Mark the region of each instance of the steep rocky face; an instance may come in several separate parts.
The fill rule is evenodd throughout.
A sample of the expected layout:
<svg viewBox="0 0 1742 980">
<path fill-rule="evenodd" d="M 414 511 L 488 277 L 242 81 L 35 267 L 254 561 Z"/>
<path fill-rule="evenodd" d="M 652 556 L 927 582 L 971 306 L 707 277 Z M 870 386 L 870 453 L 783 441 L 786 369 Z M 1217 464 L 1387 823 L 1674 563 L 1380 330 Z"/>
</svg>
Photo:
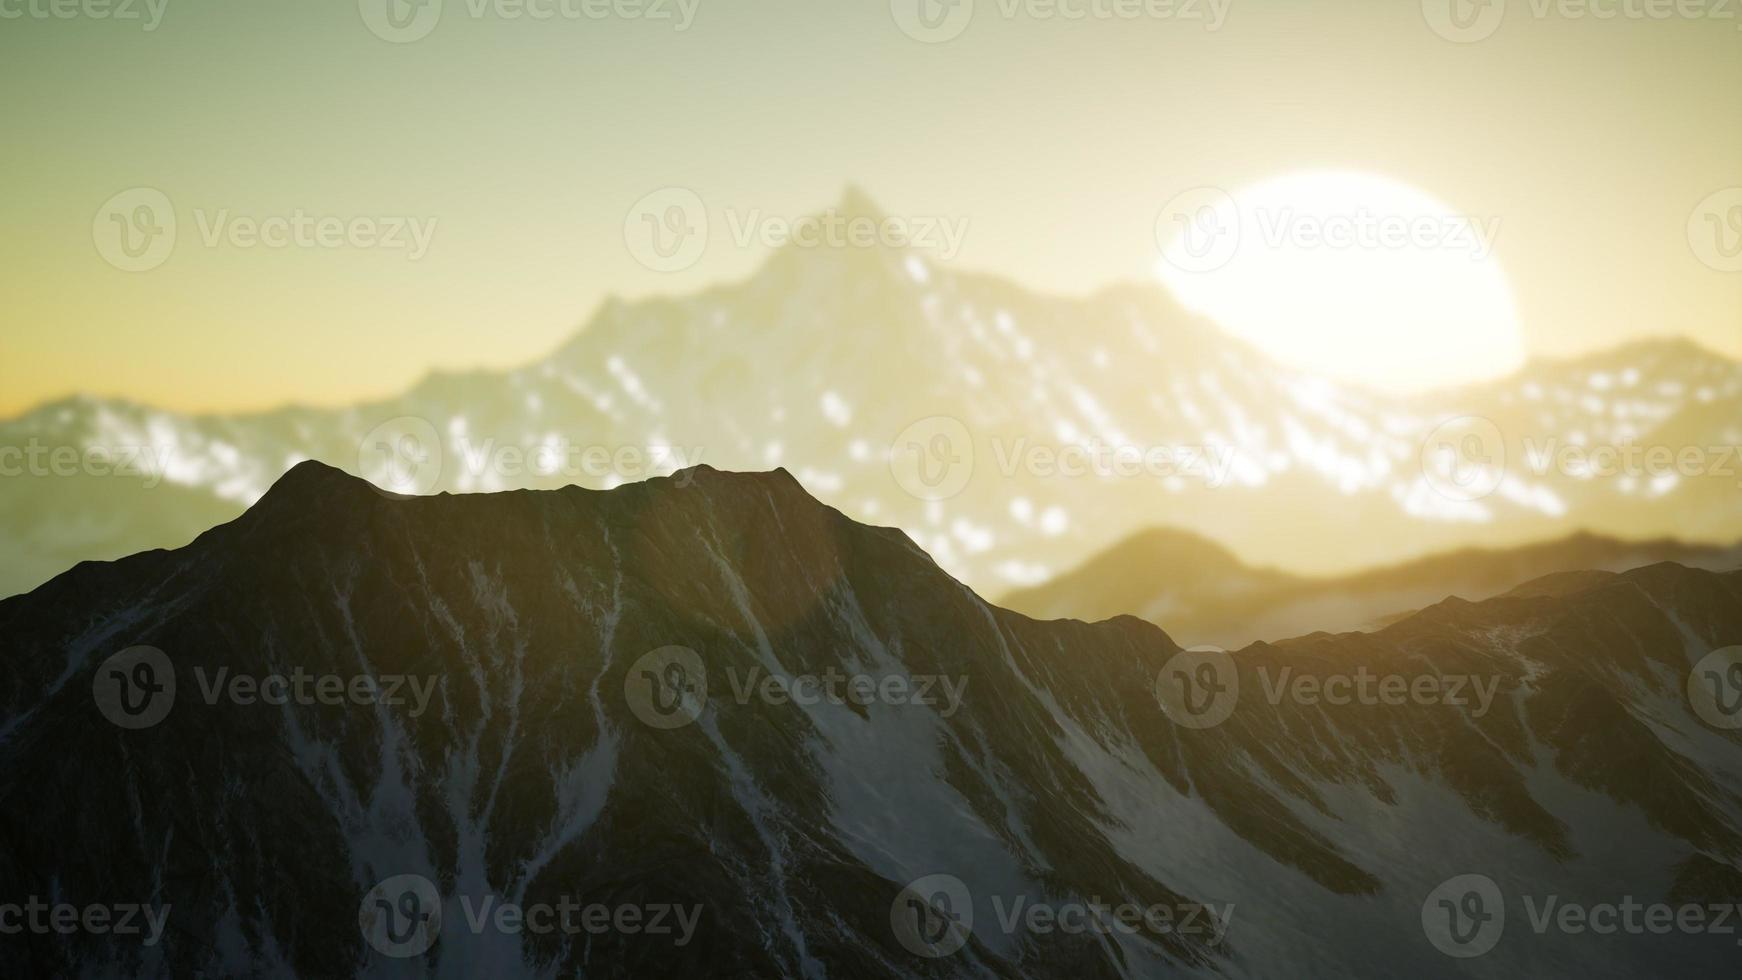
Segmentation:
<svg viewBox="0 0 1742 980">
<path fill-rule="evenodd" d="M 1720 572 L 1742 568 L 1742 545 L 1727 547 L 1696 545 L 1669 539 L 1630 541 L 1583 533 L 1552 541 L 1506 549 L 1465 549 L 1344 576 L 1305 577 L 1249 566 L 1199 535 L 1172 529 L 1154 529 L 1133 535 L 1052 581 L 1001 596 L 998 604 L 1033 617 L 1096 620 L 1128 613 L 1161 625 L 1186 645 L 1204 643 L 1233 647 L 1320 631 L 1339 632 L 1376 629 L 1450 596 L 1479 600 L 1527 586 L 1534 589 L 1563 588 L 1559 575 L 1575 576 L 1581 587 L 1606 572 L 1619 572 L 1667 561 Z"/>
<path fill-rule="evenodd" d="M 1742 366 L 1684 342 L 1649 343 L 1574 361 L 1536 363 L 1498 383 L 1403 400 L 1322 382 L 1279 365 L 1176 305 L 1159 287 L 1121 287 L 1080 299 L 1042 296 L 998 278 L 962 273 L 908 250 L 786 248 L 748 280 L 689 296 L 605 304 L 567 345 L 521 370 L 437 375 L 394 398 L 355 407 L 192 417 L 109 399 L 70 398 L 0 424 L 0 593 L 25 591 L 78 561 L 182 544 L 213 523 L 235 517 L 298 460 L 318 459 L 408 493 L 615 485 L 701 463 L 730 470 L 787 466 L 809 491 L 859 520 L 902 527 L 954 576 L 989 595 L 1036 584 L 1156 523 L 1195 528 L 1257 563 L 1312 573 L 1346 572 L 1445 548 L 1538 541 L 1575 530 L 1730 541 L 1742 536 L 1735 496 L 1742 476 Z M 1626 447 L 1700 450 L 1697 468 L 1603 455 Z M 872 205 L 849 199 L 841 210 L 861 214 Z"/>
<path fill-rule="evenodd" d="M 1373 635 L 1316 636 L 1224 654 L 1182 651 L 1158 628 L 1129 617 L 1094 624 L 1036 621 L 984 604 L 898 531 L 859 525 L 815 501 L 790 476 L 697 470 L 616 489 L 396 498 L 322 465 L 302 464 L 243 516 L 179 550 L 78 567 L 27 596 L 0 601 L 0 880 L 4 905 L 139 906 L 163 916 L 155 938 L 88 927 L 0 935 L 0 962 L 8 974 L 699 975 L 775 977 L 1455 975 L 1705 973 L 1734 962 L 1734 938 L 1702 932 L 1596 934 L 1533 924 L 1540 903 L 1732 902 L 1742 828 L 1742 756 L 1723 712 L 1741 691 L 1710 652 L 1742 642 L 1742 578 L 1664 564 L 1572 587 L 1472 603 L 1449 601 Z M 1689 679 L 1716 684 L 1713 703 L 1689 702 Z M 1491 885 L 1504 909 L 1502 935 L 1484 895 Z"/>
</svg>

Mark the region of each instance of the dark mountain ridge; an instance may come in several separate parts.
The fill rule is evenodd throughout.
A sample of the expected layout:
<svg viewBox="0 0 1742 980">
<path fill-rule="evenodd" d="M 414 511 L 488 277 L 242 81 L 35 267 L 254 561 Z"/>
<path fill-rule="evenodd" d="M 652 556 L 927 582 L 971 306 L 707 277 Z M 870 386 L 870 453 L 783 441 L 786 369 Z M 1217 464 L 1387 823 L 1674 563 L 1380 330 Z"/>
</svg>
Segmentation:
<svg viewBox="0 0 1742 980">
<path fill-rule="evenodd" d="M 303 463 L 246 513 L 180 549 L 79 566 L 28 595 L 0 601 L 0 876 L 16 895 L 168 907 L 162 941 L 33 934 L 0 940 L 0 967 L 17 974 L 694 975 L 759 977 L 1509 975 L 1547 961 L 1572 963 L 1591 976 L 1714 969 L 1734 955 L 1719 936 L 1537 935 L 1525 926 L 1520 895 L 1596 902 L 1621 891 L 1654 901 L 1721 890 L 1742 851 L 1742 762 L 1734 733 L 1701 725 L 1680 693 L 1693 663 L 1742 637 L 1742 578 L 1660 564 L 1570 594 L 1442 603 L 1374 635 L 1306 637 L 1242 650 L 1228 662 L 1239 689 L 1220 722 L 1178 708 L 1172 685 L 1200 668 L 1161 629 L 1128 616 L 1096 624 L 1038 621 L 985 604 L 899 531 L 860 525 L 814 500 L 786 473 L 732 474 L 705 467 L 618 488 L 397 497 L 320 464 Z M 1497 881 L 1515 917 L 1498 946 L 1478 960 L 1446 959 L 1424 927 L 1424 901 L 1441 883 L 1471 872 Z M 535 933 L 477 917 L 481 901 L 533 907 L 696 911 L 685 934 L 626 927 Z M 1267 690 L 1305 676 L 1327 691 L 1358 668 L 1432 685 L 1463 677 L 1466 699 L 1340 704 Z M 1068 931 L 1010 913 L 1011 907 L 1103 905 L 1168 910 L 1168 928 Z M 113 707 L 174 676 L 167 712 L 152 723 L 122 728 Z M 347 697 L 265 700 L 273 677 L 346 680 Z M 803 697 L 841 675 L 867 678 L 876 696 Z M 116 658 L 144 644 L 163 653 L 162 674 Z"/>
</svg>

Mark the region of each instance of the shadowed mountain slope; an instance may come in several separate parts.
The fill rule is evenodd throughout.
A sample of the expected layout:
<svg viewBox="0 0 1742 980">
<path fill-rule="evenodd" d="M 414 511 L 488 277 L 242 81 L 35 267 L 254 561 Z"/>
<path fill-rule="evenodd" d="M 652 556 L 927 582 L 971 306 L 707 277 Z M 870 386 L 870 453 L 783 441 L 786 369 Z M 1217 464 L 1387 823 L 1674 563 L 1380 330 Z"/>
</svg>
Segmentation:
<svg viewBox="0 0 1742 980">
<path fill-rule="evenodd" d="M 783 977 L 1517 975 L 1548 963 L 1590 977 L 1711 973 L 1735 961 L 1728 936 L 1534 934 L 1520 902 L 1548 894 L 1583 903 L 1715 894 L 1734 878 L 1742 843 L 1742 757 L 1734 734 L 1702 725 L 1681 693 L 1694 663 L 1742 637 L 1742 576 L 1656 564 L 1562 595 L 1443 602 L 1374 635 L 1314 636 L 1241 650 L 1216 684 L 1175 699 L 1175 684 L 1205 676 L 1163 631 L 1129 616 L 1101 623 L 1041 622 L 985 604 L 897 530 L 863 526 L 816 502 L 787 473 L 733 474 L 702 468 L 621 488 L 397 498 L 323 465 L 301 464 L 244 515 L 180 548 L 80 566 L 27 595 L 0 601 L 0 877 L 15 896 L 169 906 L 161 940 L 29 934 L 0 939 L 0 968 L 10 975 L 522 975 Z M 1473 961 L 1445 958 L 1422 923 L 1436 885 L 1465 873 L 1489 876 L 1512 914 L 1495 949 Z M 679 937 L 630 927 L 536 933 L 473 918 L 481 901 L 696 909 L 693 930 Z M 1067 930 L 1009 910 L 1037 905 L 1167 909 L 1166 926 Z M 1434 698 L 1331 704 L 1294 686 L 1303 677 L 1325 692 L 1356 670 L 1397 677 Z M 397 701 L 351 694 L 355 680 L 408 679 Z M 307 697 L 263 698 L 273 677 L 309 677 Z M 162 651 L 157 669 L 126 658 L 140 644 Z M 844 675 L 846 695 L 809 697 Z"/>
</svg>

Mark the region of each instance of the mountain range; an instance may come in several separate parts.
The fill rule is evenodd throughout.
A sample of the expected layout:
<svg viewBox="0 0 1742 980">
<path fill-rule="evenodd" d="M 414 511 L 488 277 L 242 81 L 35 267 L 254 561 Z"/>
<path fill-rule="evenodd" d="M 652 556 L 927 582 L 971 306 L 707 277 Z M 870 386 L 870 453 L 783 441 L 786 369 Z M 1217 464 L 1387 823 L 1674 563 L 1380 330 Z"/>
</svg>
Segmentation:
<svg viewBox="0 0 1742 980">
<path fill-rule="evenodd" d="M 1742 764 L 1727 649 L 1742 642 L 1742 576 L 1661 563 L 1619 574 L 1556 576 L 1484 602 L 1446 600 L 1369 634 L 1317 635 L 1225 653 L 1187 650 L 1141 619 L 1041 622 L 985 603 L 900 530 L 863 525 L 814 499 L 793 475 L 694 469 L 614 488 L 399 497 L 319 463 L 299 463 L 242 515 L 177 549 L 79 565 L 26 595 L 0 600 L 0 903 L 147 908 L 150 935 L 28 930 L 0 938 L 0 967 L 9 975 L 964 977 L 1719 975 L 1735 965 L 1735 941 L 1708 915 L 1742 894 Z"/>
<path fill-rule="evenodd" d="M 1484 599 L 1562 572 L 1619 572 L 1663 562 L 1719 571 L 1742 569 L 1742 547 L 1693 546 L 1671 539 L 1629 541 L 1586 533 L 1509 549 L 1464 549 L 1343 576 L 1307 577 L 1246 565 L 1224 548 L 1185 529 L 1154 528 L 1135 534 L 1075 569 L 1038 586 L 1013 591 L 998 599 L 1001 606 L 1041 619 L 1073 618 L 1094 621 L 1130 614 L 1158 624 L 1182 643 L 1237 648 L 1262 640 L 1277 640 L 1321 631 L 1335 633 L 1374 629 L 1447 598 Z"/>
<path fill-rule="evenodd" d="M 1571 361 L 1537 361 L 1505 380 L 1401 399 L 1329 383 L 1282 366 L 1179 306 L 1157 285 L 1121 285 L 1084 298 L 1042 296 L 995 277 L 954 270 L 906 248 L 807 248 L 779 248 L 751 278 L 683 297 L 607 302 L 568 344 L 520 370 L 435 374 L 397 397 L 355 406 L 189 416 L 113 398 L 71 397 L 0 424 L 0 452 L 35 453 L 33 466 L 12 465 L 0 496 L 0 594 L 27 591 L 77 562 L 181 545 L 205 528 L 237 516 L 297 461 L 317 458 L 396 490 L 421 492 L 615 485 L 703 463 L 734 470 L 786 466 L 808 490 L 858 519 L 902 527 L 951 573 L 989 596 L 1041 583 L 1147 526 L 1191 526 L 1253 561 L 1312 575 L 1345 573 L 1457 547 L 1510 547 L 1580 531 L 1720 542 L 1742 539 L 1735 446 L 1742 444 L 1742 366 L 1682 340 L 1650 341 Z M 1633 446 L 1700 455 L 1689 473 L 1636 459 L 1608 470 L 1584 454 Z M 835 212 L 852 217 L 881 214 L 863 194 L 849 191 Z"/>
</svg>

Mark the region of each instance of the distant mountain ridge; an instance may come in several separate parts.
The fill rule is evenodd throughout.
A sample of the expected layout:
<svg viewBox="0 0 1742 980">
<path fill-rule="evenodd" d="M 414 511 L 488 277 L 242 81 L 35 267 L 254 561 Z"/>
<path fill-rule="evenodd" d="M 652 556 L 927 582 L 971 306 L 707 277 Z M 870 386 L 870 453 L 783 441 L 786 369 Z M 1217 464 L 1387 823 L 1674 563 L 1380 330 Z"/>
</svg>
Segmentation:
<svg viewBox="0 0 1742 980">
<path fill-rule="evenodd" d="M 1742 446 L 1742 366 L 1680 340 L 1648 342 L 1579 360 L 1538 362 L 1504 381 L 1401 400 L 1325 383 L 1281 366 L 1178 306 L 1157 286 L 1119 286 L 1082 299 L 1038 295 L 991 276 L 961 273 L 900 248 L 805 248 L 778 249 L 752 278 L 689 296 L 606 303 L 568 344 L 521 370 L 433 375 L 401 396 L 337 411 L 294 407 L 240 415 L 185 416 L 119 400 L 72 398 L 0 424 L 0 447 L 68 447 L 80 453 L 146 450 L 163 464 L 160 480 L 94 475 L 5 477 L 0 498 L 0 593 L 27 590 L 77 561 L 181 544 L 206 527 L 235 516 L 300 459 L 318 459 L 381 482 L 398 474 L 417 492 L 613 485 L 703 462 L 735 470 L 785 466 L 811 491 L 860 519 L 903 527 L 951 572 L 990 595 L 1042 582 L 1141 528 L 1161 523 L 1201 529 L 1256 561 L 1321 573 L 1387 564 L 1420 553 L 1474 544 L 1499 547 L 1580 531 L 1721 541 L 1742 538 L 1737 476 L 1659 479 L 1530 472 L 1530 447 L 1634 441 L 1672 446 Z M 1505 474 L 1486 497 L 1447 496 L 1423 471 L 1424 446 L 1443 420 L 1467 415 L 1494 420 Z M 842 206 L 857 213 L 876 207 L 852 193 Z"/>
<path fill-rule="evenodd" d="M 1534 932 L 1524 902 L 1733 902 L 1742 879 L 1742 742 L 1700 720 L 1682 692 L 1697 662 L 1742 640 L 1742 578 L 1662 563 L 1553 595 L 1443 602 L 1373 635 L 1307 637 L 1240 650 L 1207 706 L 1181 708 L 1172 684 L 1203 672 L 1161 629 L 1128 617 L 1102 623 L 1040 622 L 988 605 L 945 574 L 901 531 L 860 525 L 812 499 L 789 474 L 695 470 L 614 489 L 395 497 L 317 463 L 296 466 L 246 514 L 181 548 L 81 566 L 0 607 L 0 877 L 13 895 L 76 903 L 142 902 L 167 911 L 161 939 L 27 933 L 0 943 L 7 975 L 599 976 L 1032 977 L 1520 976 L 1543 962 L 1582 976 L 1711 975 L 1735 962 L 1731 935 Z M 416 679 L 433 692 L 426 701 L 304 701 L 203 693 L 216 675 Z M 525 906 L 693 910 L 683 936 L 627 927 L 535 933 L 472 915 L 485 898 Z M 847 702 L 758 694 L 746 678 L 827 676 L 864 675 L 883 693 L 937 676 L 955 682 L 949 703 L 882 695 Z M 1065 931 L 1007 911 L 1014 902 L 1050 909 L 1130 903 L 1178 916 L 1129 931 Z M 1327 693 L 1356 670 L 1447 693 L 1436 701 L 1328 703 L 1318 694 L 1266 695 L 1291 676 Z M 1509 912 L 1503 930 L 1446 928 L 1437 898 L 1473 875 L 1494 886 Z M 162 673 L 116 659 L 144 646 L 160 652 Z M 122 728 L 114 703 L 161 715 Z M 1484 955 L 1456 960 L 1442 950 L 1481 940 Z"/>
<path fill-rule="evenodd" d="M 1630 541 L 1585 533 L 1551 541 L 1505 549 L 1462 549 L 1345 576 L 1308 577 L 1246 566 L 1227 550 L 1191 532 L 1157 528 L 1137 534 L 1042 586 L 1013 591 L 999 599 L 1000 605 L 1036 618 L 1096 621 L 1129 614 L 1157 623 L 1186 645 L 1211 644 L 1233 649 L 1263 640 L 1279 640 L 1318 631 L 1335 633 L 1378 628 L 1451 596 L 1474 600 L 1513 594 L 1546 577 L 1568 575 L 1587 585 L 1599 576 L 1668 561 L 1722 572 L 1742 568 L 1742 543 L 1731 547 L 1693 545 L 1670 539 Z"/>
</svg>

